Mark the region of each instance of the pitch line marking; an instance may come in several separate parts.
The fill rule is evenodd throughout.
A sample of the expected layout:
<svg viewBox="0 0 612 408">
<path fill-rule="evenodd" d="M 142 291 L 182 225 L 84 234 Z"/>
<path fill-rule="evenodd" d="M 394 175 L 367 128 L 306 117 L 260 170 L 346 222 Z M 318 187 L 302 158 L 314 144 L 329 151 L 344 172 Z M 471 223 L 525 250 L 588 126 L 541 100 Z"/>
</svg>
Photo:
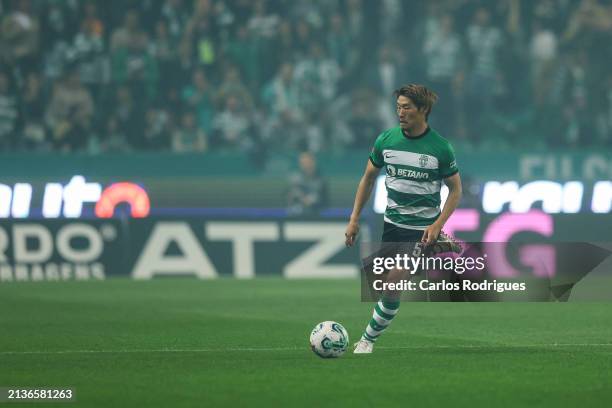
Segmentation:
<svg viewBox="0 0 612 408">
<path fill-rule="evenodd" d="M 102 354 L 125 353 L 205 353 L 241 351 L 246 351 L 250 352 L 255 351 L 296 351 L 309 349 L 306 345 L 305 347 L 287 347 L 265 348 L 234 347 L 226 348 L 176 349 L 128 349 L 106 350 L 47 350 L 13 351 L 0 351 L 0 355 L 70 354 L 94 354 L 98 353 Z M 502 344 L 496 345 L 439 345 L 407 346 L 380 346 L 376 349 L 391 350 L 411 349 L 416 350 L 439 349 L 510 349 L 533 348 L 550 348 L 573 347 L 612 347 L 612 343 L 552 343 L 550 344 L 528 344 L 506 345 Z"/>
</svg>

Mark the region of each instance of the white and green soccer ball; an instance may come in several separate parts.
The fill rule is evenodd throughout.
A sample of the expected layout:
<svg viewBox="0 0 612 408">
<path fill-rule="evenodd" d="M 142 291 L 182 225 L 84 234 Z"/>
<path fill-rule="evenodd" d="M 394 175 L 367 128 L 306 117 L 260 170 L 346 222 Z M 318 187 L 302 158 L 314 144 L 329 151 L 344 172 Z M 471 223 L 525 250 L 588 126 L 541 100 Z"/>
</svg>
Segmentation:
<svg viewBox="0 0 612 408">
<path fill-rule="evenodd" d="M 336 358 L 341 356 L 347 349 L 349 342 L 349 337 L 345 328 L 339 323 L 332 321 L 325 321 L 316 325 L 310 336 L 310 345 L 314 353 L 323 358 Z"/>
</svg>

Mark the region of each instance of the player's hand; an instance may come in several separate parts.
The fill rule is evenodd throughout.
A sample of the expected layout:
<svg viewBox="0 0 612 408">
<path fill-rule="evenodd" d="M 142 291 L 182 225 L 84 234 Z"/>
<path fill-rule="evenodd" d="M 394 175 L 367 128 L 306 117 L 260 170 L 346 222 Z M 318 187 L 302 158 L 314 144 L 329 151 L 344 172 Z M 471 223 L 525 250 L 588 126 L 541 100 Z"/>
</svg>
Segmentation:
<svg viewBox="0 0 612 408">
<path fill-rule="evenodd" d="M 359 232 L 359 227 L 360 229 L 358 222 L 349 222 L 345 234 L 345 243 L 347 247 L 349 247 L 353 245 Z"/>
<path fill-rule="evenodd" d="M 441 231 L 442 227 L 436 223 L 434 223 L 425 229 L 422 237 L 421 242 L 425 244 L 426 246 L 431 244 L 435 242 L 437 239 Z"/>
</svg>

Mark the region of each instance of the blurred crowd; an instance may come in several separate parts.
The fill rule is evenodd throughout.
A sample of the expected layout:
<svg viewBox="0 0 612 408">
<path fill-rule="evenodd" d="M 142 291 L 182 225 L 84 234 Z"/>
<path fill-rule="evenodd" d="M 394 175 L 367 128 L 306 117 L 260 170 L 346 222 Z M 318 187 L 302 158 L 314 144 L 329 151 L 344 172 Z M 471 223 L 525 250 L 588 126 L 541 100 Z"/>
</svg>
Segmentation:
<svg viewBox="0 0 612 408">
<path fill-rule="evenodd" d="M 497 1 L 297 0 L 0 0 L 0 151 L 67 151 L 108 152 L 153 151 L 196 152 L 226 150 L 245 151 L 261 162 L 269 151 L 311 151 L 367 148 L 380 131 L 397 124 L 392 90 L 407 82 L 425 83 L 441 97 L 429 120 L 444 136 L 466 149 L 599 147 L 612 145 L 612 71 L 606 67 L 612 59 L 612 2 L 608 0 L 501 0 Z"/>
</svg>

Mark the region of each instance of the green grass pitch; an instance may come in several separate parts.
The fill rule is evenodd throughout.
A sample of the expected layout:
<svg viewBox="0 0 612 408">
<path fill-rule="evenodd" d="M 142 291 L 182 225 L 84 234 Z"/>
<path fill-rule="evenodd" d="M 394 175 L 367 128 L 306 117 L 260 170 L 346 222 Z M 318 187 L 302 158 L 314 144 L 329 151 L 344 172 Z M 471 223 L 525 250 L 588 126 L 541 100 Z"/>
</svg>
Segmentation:
<svg viewBox="0 0 612 408">
<path fill-rule="evenodd" d="M 0 285 L 0 387 L 74 387 L 78 401 L 65 406 L 102 407 L 273 406 L 310 407 L 314 406 L 359 407 L 407 406 L 411 407 L 474 406 L 609 406 L 612 399 L 612 306 L 603 303 L 404 303 L 390 329 L 381 337 L 373 355 L 346 355 L 339 359 L 320 359 L 309 350 L 308 337 L 316 322 L 336 319 L 346 327 L 354 343 L 370 318 L 372 305 L 359 302 L 359 282 L 348 280 L 288 281 L 276 277 L 248 280 L 157 279 L 143 282 L 121 279 L 93 282 L 12 283 Z"/>
</svg>

